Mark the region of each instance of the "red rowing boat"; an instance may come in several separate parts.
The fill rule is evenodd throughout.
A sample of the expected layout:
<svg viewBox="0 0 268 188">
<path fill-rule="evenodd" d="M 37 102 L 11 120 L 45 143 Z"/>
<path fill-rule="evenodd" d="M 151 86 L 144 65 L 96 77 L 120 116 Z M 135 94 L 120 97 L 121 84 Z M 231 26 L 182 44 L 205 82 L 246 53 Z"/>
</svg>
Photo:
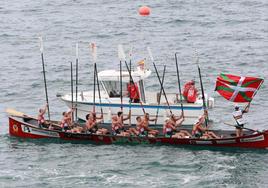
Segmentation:
<svg viewBox="0 0 268 188">
<path fill-rule="evenodd" d="M 52 139 L 73 140 L 78 141 L 85 141 L 102 144 L 126 143 L 139 144 L 155 144 L 176 145 L 180 146 L 181 145 L 205 146 L 224 147 L 258 148 L 268 149 L 268 129 L 260 132 L 252 131 L 244 131 L 244 135 L 241 137 L 235 137 L 235 132 L 227 130 L 214 130 L 215 134 L 223 135 L 223 138 L 217 139 L 208 139 L 186 138 L 167 138 L 162 135 L 155 137 L 147 137 L 131 136 L 127 137 L 123 136 L 116 136 L 109 134 L 105 135 L 101 135 L 85 133 L 74 133 L 66 132 L 59 130 L 51 130 L 44 128 L 40 128 L 37 123 L 36 119 L 27 117 L 11 116 L 9 118 L 9 131 L 10 135 L 23 138 L 28 138 L 39 139 L 43 138 Z"/>
</svg>

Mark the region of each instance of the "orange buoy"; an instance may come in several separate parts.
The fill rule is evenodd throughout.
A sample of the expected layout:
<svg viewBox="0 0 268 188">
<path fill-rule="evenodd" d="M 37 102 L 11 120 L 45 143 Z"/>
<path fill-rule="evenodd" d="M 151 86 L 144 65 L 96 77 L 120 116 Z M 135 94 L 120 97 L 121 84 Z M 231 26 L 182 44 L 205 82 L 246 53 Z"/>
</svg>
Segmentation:
<svg viewBox="0 0 268 188">
<path fill-rule="evenodd" d="M 139 14 L 142 16 L 146 16 L 150 15 L 150 8 L 146 6 L 143 6 L 139 8 Z"/>
</svg>

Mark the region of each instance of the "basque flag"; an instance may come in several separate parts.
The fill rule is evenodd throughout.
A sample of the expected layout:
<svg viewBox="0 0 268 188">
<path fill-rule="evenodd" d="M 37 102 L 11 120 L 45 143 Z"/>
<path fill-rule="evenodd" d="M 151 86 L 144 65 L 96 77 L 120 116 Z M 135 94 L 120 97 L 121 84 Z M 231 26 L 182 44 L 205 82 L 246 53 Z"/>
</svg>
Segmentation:
<svg viewBox="0 0 268 188">
<path fill-rule="evenodd" d="M 260 87 L 264 80 L 262 78 L 250 77 L 236 76 L 234 75 L 221 73 L 217 78 L 215 91 L 216 91 L 222 96 L 226 99 L 233 102 L 251 102 L 257 91 Z"/>
</svg>

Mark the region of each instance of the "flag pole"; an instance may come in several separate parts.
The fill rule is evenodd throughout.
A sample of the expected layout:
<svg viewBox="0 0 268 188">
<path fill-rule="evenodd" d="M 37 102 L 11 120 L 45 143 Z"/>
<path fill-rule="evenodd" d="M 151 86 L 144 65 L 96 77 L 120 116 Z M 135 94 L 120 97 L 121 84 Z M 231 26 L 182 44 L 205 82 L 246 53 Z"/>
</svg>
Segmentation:
<svg viewBox="0 0 268 188">
<path fill-rule="evenodd" d="M 255 91 L 254 92 L 252 96 L 252 100 L 249 102 L 248 103 L 245 108 L 245 109 L 249 108 L 250 105 L 254 97 L 261 86 L 264 81 L 264 80 L 263 78 L 261 82 Z"/>
<path fill-rule="evenodd" d="M 46 81 L 45 66 L 44 60 L 43 49 L 44 49 L 43 46 L 43 40 L 41 35 L 39 38 L 40 42 L 40 46 L 41 58 L 42 62 L 43 74 L 45 89 L 46 101 L 47 105 L 48 115 L 49 121 L 50 119 L 50 111 L 48 97 L 47 85 Z"/>
</svg>

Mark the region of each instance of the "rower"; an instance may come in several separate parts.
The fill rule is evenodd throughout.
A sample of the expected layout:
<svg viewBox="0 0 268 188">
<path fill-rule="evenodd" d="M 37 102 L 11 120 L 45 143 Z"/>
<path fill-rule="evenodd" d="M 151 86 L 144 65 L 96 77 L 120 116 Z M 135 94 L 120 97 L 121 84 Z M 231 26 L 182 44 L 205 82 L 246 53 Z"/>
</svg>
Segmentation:
<svg viewBox="0 0 268 188">
<path fill-rule="evenodd" d="M 201 117 L 200 115 L 198 120 L 194 125 L 192 131 L 192 136 L 196 138 L 209 139 L 217 139 L 221 137 L 218 136 L 213 132 L 212 131 L 208 131 L 208 128 L 203 126 L 203 125 L 205 121 L 206 115 L 207 117 L 207 112 L 205 112 Z"/>
<path fill-rule="evenodd" d="M 45 119 L 44 116 L 48 107 L 48 104 L 46 104 L 44 108 L 40 108 L 39 111 L 38 117 L 37 117 L 39 128 L 40 128 L 44 127 L 45 123 Z"/>
<path fill-rule="evenodd" d="M 163 135 L 164 133 L 165 137 L 180 138 L 187 138 L 191 137 L 191 135 L 188 131 L 184 130 L 180 130 L 179 132 L 175 132 L 177 131 L 176 128 L 177 127 L 181 126 L 184 120 L 184 116 L 183 113 L 180 117 L 176 117 L 174 116 L 176 115 L 172 114 L 169 119 L 165 121 L 165 123 L 163 127 Z"/>
<path fill-rule="evenodd" d="M 74 109 L 70 109 L 69 111 L 65 112 L 62 113 L 63 116 L 61 121 L 60 126 L 64 131 L 70 130 L 72 127 L 72 114 L 74 111 Z"/>
<path fill-rule="evenodd" d="M 107 134 L 108 132 L 108 130 L 104 128 L 99 128 L 98 125 L 99 124 L 103 121 L 103 116 L 97 117 L 96 113 L 92 112 L 90 112 L 90 113 L 86 115 L 86 121 L 87 119 L 86 124 L 85 131 L 90 133 L 101 134 Z M 99 119 L 99 121 L 96 120 Z"/>
<path fill-rule="evenodd" d="M 143 119 L 142 118 L 142 123 L 146 130 L 147 130 L 149 135 L 155 136 L 160 133 L 158 132 L 160 131 L 156 130 L 149 128 L 149 121 L 154 121 L 155 123 L 156 119 L 157 118 L 150 118 L 149 113 L 145 113 Z"/>
<path fill-rule="evenodd" d="M 123 119 L 123 114 L 122 112 L 118 112 L 117 116 L 113 116 L 112 119 L 112 134 L 115 135 L 125 136 L 129 136 L 129 133 L 124 131 L 124 124 L 123 122 L 131 117 L 128 114 L 128 117 L 124 118 Z"/>
<path fill-rule="evenodd" d="M 232 114 L 235 120 L 237 125 L 235 126 L 236 128 L 236 136 L 238 137 L 243 136 L 243 129 L 245 122 L 243 118 L 243 114 L 248 112 L 249 110 L 250 103 L 248 103 L 248 104 L 244 110 L 241 110 L 237 104 L 235 106 L 235 110 Z"/>
<path fill-rule="evenodd" d="M 165 122 L 163 128 L 163 133 L 165 137 L 170 138 L 174 136 L 174 132 L 176 131 L 175 125 L 174 127 L 170 120 L 169 119 L 165 120 Z"/>
<path fill-rule="evenodd" d="M 145 126 L 144 122 L 143 122 L 141 117 L 139 115 L 137 118 L 136 116 L 136 121 L 137 121 L 136 125 L 137 131 L 137 136 L 146 137 L 144 136 L 149 136 L 149 131 L 148 127 Z"/>
</svg>

